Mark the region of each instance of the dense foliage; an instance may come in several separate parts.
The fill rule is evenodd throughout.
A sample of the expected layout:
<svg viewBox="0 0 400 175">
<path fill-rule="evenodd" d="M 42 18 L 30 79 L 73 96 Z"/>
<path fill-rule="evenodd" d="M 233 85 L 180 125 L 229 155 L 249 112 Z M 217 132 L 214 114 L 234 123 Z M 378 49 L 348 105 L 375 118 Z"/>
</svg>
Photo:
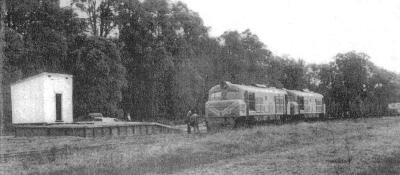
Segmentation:
<svg viewBox="0 0 400 175">
<path fill-rule="evenodd" d="M 309 89 L 324 94 L 328 113 L 334 116 L 355 116 L 382 115 L 387 113 L 387 103 L 400 101 L 400 75 L 382 69 L 370 62 L 367 54 L 353 51 L 337 54 L 331 63 L 319 65 L 314 64 L 306 65 L 304 61 L 285 56 L 274 55 L 258 37 L 249 30 L 241 31 L 228 31 L 216 38 L 208 36 L 208 27 L 204 25 L 199 15 L 191 10 L 183 3 L 164 0 L 92 0 L 84 1 L 74 0 L 72 4 L 73 8 L 62 8 L 50 1 L 37 1 L 23 0 L 18 2 L 9 0 L 7 4 L 5 39 L 6 43 L 4 50 L 5 56 L 3 74 L 4 109 L 6 122 L 10 122 L 10 104 L 9 85 L 16 80 L 45 71 L 74 74 L 74 118 L 83 116 L 90 112 L 100 112 L 106 115 L 123 119 L 128 113 L 136 120 L 180 120 L 188 109 L 203 111 L 208 89 L 222 81 L 230 81 L 234 83 L 247 84 L 257 83 L 280 88 L 295 89 Z M 85 18 L 78 17 L 76 11 L 86 14 Z"/>
</svg>

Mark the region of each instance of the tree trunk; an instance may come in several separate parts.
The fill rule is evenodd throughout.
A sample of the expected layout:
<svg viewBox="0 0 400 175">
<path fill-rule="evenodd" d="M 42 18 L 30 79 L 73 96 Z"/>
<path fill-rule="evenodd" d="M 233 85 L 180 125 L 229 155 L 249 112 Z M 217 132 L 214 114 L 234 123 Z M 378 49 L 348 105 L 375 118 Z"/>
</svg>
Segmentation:
<svg viewBox="0 0 400 175">
<path fill-rule="evenodd" d="M 1 6 L 0 9 L 0 135 L 4 135 L 3 134 L 5 126 L 4 120 L 5 122 L 3 107 L 4 106 L 3 101 L 3 74 L 4 76 L 3 66 L 5 58 L 4 52 L 5 42 L 5 25 L 4 21 L 6 12 L 6 0 L 1 0 L 0 5 Z"/>
</svg>

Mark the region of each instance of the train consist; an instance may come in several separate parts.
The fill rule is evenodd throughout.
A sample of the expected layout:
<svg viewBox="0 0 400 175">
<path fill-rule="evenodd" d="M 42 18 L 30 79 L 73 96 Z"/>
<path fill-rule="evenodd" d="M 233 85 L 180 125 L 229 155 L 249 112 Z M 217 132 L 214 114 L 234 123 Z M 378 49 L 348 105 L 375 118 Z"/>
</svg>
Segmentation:
<svg viewBox="0 0 400 175">
<path fill-rule="evenodd" d="M 277 121 L 282 121 L 302 119 L 313 119 L 323 117 L 325 113 L 325 106 L 323 102 L 323 95 L 314 92 L 282 89 L 275 88 L 257 84 L 251 86 L 234 84 L 227 82 L 221 82 L 221 84 L 213 87 L 209 90 L 209 99 L 206 103 L 205 108 L 205 112 L 208 128 L 212 130 L 224 127 L 233 127 L 243 125 L 251 125 L 256 122 Z"/>
</svg>

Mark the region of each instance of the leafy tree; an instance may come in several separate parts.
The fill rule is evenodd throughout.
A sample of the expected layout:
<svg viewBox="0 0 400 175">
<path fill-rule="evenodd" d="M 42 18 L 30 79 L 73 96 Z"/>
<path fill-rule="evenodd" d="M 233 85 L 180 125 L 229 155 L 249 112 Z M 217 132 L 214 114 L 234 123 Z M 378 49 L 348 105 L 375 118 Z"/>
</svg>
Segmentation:
<svg viewBox="0 0 400 175">
<path fill-rule="evenodd" d="M 334 66 L 336 74 L 335 79 L 333 84 L 333 88 L 334 94 L 332 94 L 336 100 L 341 103 L 341 106 L 343 111 L 343 115 L 360 115 L 360 109 L 362 102 L 365 98 L 367 89 L 366 88 L 369 74 L 369 68 L 367 64 L 367 60 L 369 59 L 369 56 L 363 53 L 359 53 L 352 51 L 354 52 L 348 52 L 344 54 L 337 54 L 336 57 Z"/>
<path fill-rule="evenodd" d="M 8 7 L 5 23 L 8 28 L 5 33 L 4 66 L 3 89 L 17 79 L 44 71 L 61 72 L 74 74 L 74 116 L 83 116 L 90 112 L 101 112 L 108 116 L 122 117 L 124 113 L 129 113 L 137 120 L 158 120 L 162 118 L 172 120 L 180 120 L 188 110 L 193 108 L 203 111 L 208 89 L 222 81 L 230 81 L 234 83 L 247 84 L 259 83 L 274 87 L 300 90 L 306 88 L 323 94 L 328 112 L 331 116 L 347 116 L 383 115 L 387 112 L 386 107 L 388 103 L 398 101 L 400 97 L 400 76 L 373 65 L 366 54 L 353 51 L 336 55 L 335 60 L 327 64 L 306 65 L 304 61 L 286 56 L 273 55 L 254 33 L 248 30 L 242 32 L 228 31 L 216 38 L 209 36 L 207 28 L 198 14 L 189 9 L 185 3 L 162 0 L 74 0 L 72 4 L 88 16 L 87 20 L 80 20 L 71 9 L 61 9 L 49 1 L 36 1 L 24 0 L 18 1 L 6 0 Z M 5 106 L 9 105 L 9 92 L 4 92 Z M 115 31 L 119 31 L 119 38 L 108 37 Z M 6 110 L 6 115 L 12 115 Z"/>
<path fill-rule="evenodd" d="M 78 20 L 72 10 L 65 9 L 61 9 L 48 1 L 42 1 L 42 3 L 34 1 L 7 1 L 7 12 L 5 16 L 5 36 L 6 44 L 4 48 L 4 52 L 5 56 L 3 74 L 4 78 L 2 82 L 2 88 L 5 109 L 5 123 L 8 127 L 11 123 L 11 114 L 10 83 L 24 77 L 30 76 L 44 71 L 65 73 L 66 69 L 63 65 L 68 60 L 67 56 L 68 48 L 68 38 L 73 35 L 79 34 L 81 27 L 85 24 Z"/>
<path fill-rule="evenodd" d="M 257 36 L 251 33 L 250 30 L 246 30 L 240 33 L 236 31 L 226 32 L 222 35 L 219 39 L 222 44 L 221 49 L 221 55 L 218 61 L 217 60 L 219 74 L 222 75 L 221 79 L 229 80 L 235 83 L 243 83 L 247 84 L 258 83 L 262 83 L 266 82 L 265 77 L 265 73 L 262 69 L 266 62 L 266 59 L 272 55 L 270 51 L 266 49 L 266 46 L 259 40 Z"/>
<path fill-rule="evenodd" d="M 283 72 L 283 76 L 279 79 L 285 88 L 290 89 L 296 89 L 301 90 L 305 88 L 305 75 L 306 71 L 305 68 L 305 64 L 303 60 L 299 60 L 295 61 L 295 60 L 284 56 L 283 61 L 284 59 Z"/>
<path fill-rule="evenodd" d="M 129 84 L 126 93 L 124 103 L 126 110 L 130 112 L 139 119 L 161 117 L 174 118 L 190 107 L 181 107 L 187 104 L 194 104 L 199 107 L 200 103 L 192 103 L 192 101 L 180 100 L 182 96 L 180 92 L 186 91 L 192 94 L 196 94 L 199 90 L 204 88 L 196 86 L 192 88 L 180 85 L 197 78 L 189 77 L 186 79 L 177 79 L 180 75 L 192 72 L 197 77 L 204 79 L 203 75 L 198 74 L 197 68 L 192 62 L 197 62 L 197 58 L 204 58 L 202 49 L 206 47 L 209 42 L 207 34 L 207 29 L 203 26 L 201 18 L 195 13 L 191 11 L 181 2 L 170 4 L 166 1 L 152 0 L 147 0 L 142 2 L 136 1 L 130 1 L 121 5 L 118 12 L 119 16 L 120 41 L 124 43 L 123 50 L 124 64 L 127 68 Z M 194 95 L 197 99 L 199 95 Z"/>
<path fill-rule="evenodd" d="M 121 63 L 119 48 L 110 40 L 105 40 L 94 37 L 86 37 L 83 33 L 86 24 L 76 16 L 71 9 L 62 9 L 47 2 L 37 3 L 26 2 L 27 4 L 18 4 L 13 1 L 9 1 L 11 9 L 8 14 L 6 22 L 10 29 L 6 34 L 7 46 L 5 50 L 8 59 L 6 61 L 6 82 L 4 82 L 4 87 L 9 87 L 9 83 L 17 79 L 39 73 L 45 71 L 51 72 L 68 73 L 74 75 L 74 116 L 76 117 L 87 114 L 89 112 L 101 112 L 108 116 L 122 117 L 123 113 L 119 103 L 122 97 L 121 90 L 126 84 L 125 73 L 125 69 Z M 6 98 L 8 106 L 9 104 L 9 91 Z"/>
<path fill-rule="evenodd" d="M 21 69 L 24 76 L 29 76 L 43 71 L 58 72 L 65 72 L 65 68 L 63 66 L 62 68 L 63 62 L 67 61 L 68 38 L 74 35 L 81 33 L 84 25 L 76 16 L 71 9 L 61 9 L 51 4 L 46 1 L 42 3 L 29 3 L 19 6 L 12 1 L 11 3 L 11 9 L 7 15 L 7 23 L 11 30 L 15 31 L 20 37 L 24 43 L 18 58 L 10 60 L 10 64 L 17 65 Z"/>
<path fill-rule="evenodd" d="M 336 117 L 340 114 L 341 115 L 342 108 L 340 106 L 340 101 L 336 101 L 334 97 L 335 92 L 336 93 L 333 89 L 333 87 L 335 79 L 336 72 L 335 71 L 334 64 L 332 61 L 331 63 L 318 65 L 316 68 L 316 72 L 318 72 L 317 78 L 315 78 L 319 83 L 318 88 L 317 86 L 316 92 L 317 92 L 321 93 L 324 97 L 324 101 L 326 106 L 326 111 L 329 116 L 334 116 Z M 314 87 L 316 85 L 314 84 L 308 83 L 309 88 L 310 87 Z"/>
<path fill-rule="evenodd" d="M 157 18 L 164 18 L 159 16 L 165 16 L 165 10 L 162 9 L 163 5 L 157 6 L 145 5 L 137 1 L 130 1 L 122 6 L 119 18 L 120 20 L 120 39 L 124 44 L 123 50 L 124 54 L 123 61 L 127 69 L 128 73 L 127 77 L 129 81 L 126 98 L 124 101 L 125 107 L 134 116 L 148 116 L 155 117 L 160 112 L 158 103 L 162 97 L 164 88 L 159 81 L 158 82 L 168 68 L 163 66 L 168 64 L 169 57 L 162 42 L 162 33 L 163 29 Z"/>
<path fill-rule="evenodd" d="M 122 90 L 127 84 L 125 77 L 125 68 L 121 62 L 120 54 L 116 45 L 111 41 L 102 38 L 81 36 L 76 38 L 74 44 L 71 49 L 69 56 L 72 60 L 70 63 L 68 72 L 74 73 L 74 116 L 81 116 L 91 112 L 100 112 L 107 116 L 112 117 L 123 118 L 123 112 L 120 106 L 120 103 L 122 99 Z"/>
<path fill-rule="evenodd" d="M 117 26 L 116 13 L 115 9 L 120 1 L 116 0 L 73 0 L 72 5 L 76 7 L 87 15 L 88 27 L 89 30 L 92 35 L 97 36 L 106 37 L 110 35 L 113 31 Z"/>
<path fill-rule="evenodd" d="M 318 91 L 319 89 L 319 85 L 322 83 L 320 78 L 319 75 L 319 74 L 321 70 L 322 65 L 314 64 L 308 64 L 310 65 L 306 65 L 305 68 L 306 69 L 304 77 L 305 83 L 306 88 L 312 91 Z"/>
<path fill-rule="evenodd" d="M 5 72 L 3 71 L 5 56 L 4 52 L 5 42 L 5 26 L 4 19 L 6 12 L 6 2 L 7 1 L 3 0 L 0 3 L 0 86 L 1 84 L 0 89 L 0 135 L 3 135 L 5 124 L 4 110 L 3 97 L 4 90 L 3 89 L 3 76 Z"/>
<path fill-rule="evenodd" d="M 367 85 L 367 89 L 366 96 L 363 108 L 363 112 L 369 115 L 379 116 L 388 114 L 387 107 L 389 103 L 396 102 L 400 99 L 398 93 L 397 93 L 400 88 L 399 84 L 395 84 L 398 83 L 398 75 L 392 72 L 385 70 L 374 65 L 370 62 L 368 62 L 369 67 L 371 68 L 369 77 Z"/>
</svg>

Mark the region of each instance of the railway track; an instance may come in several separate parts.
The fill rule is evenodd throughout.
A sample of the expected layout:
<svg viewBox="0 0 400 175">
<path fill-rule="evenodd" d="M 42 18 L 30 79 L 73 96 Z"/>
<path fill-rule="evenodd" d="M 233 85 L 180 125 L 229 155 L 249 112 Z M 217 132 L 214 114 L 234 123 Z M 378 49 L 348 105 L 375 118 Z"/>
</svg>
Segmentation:
<svg viewBox="0 0 400 175">
<path fill-rule="evenodd" d="M 140 142 L 139 140 L 111 143 L 102 143 L 84 146 L 71 145 L 65 144 L 66 145 L 55 146 L 48 149 L 42 150 L 37 150 L 21 151 L 6 153 L 0 153 L 0 163 L 5 163 L 11 160 L 24 161 L 34 161 L 38 162 L 49 161 L 51 162 L 56 160 L 57 158 L 70 155 L 77 152 L 86 151 L 95 151 L 112 149 L 122 145 L 141 144 L 148 144 L 155 143 L 150 139 L 144 138 L 140 138 Z"/>
<path fill-rule="evenodd" d="M 120 144 L 104 144 L 100 145 L 95 145 L 83 147 L 74 147 L 66 146 L 59 148 L 54 147 L 48 150 L 34 150 L 19 152 L 10 153 L 6 153 L 0 154 L 0 163 L 4 163 L 10 161 L 8 160 L 29 161 L 39 161 L 37 162 L 46 161 L 53 161 L 57 158 L 56 157 L 69 155 L 73 153 L 73 152 L 80 151 L 91 150 L 89 151 L 104 149 L 110 149 L 116 146 L 117 145 L 122 145 Z"/>
</svg>

